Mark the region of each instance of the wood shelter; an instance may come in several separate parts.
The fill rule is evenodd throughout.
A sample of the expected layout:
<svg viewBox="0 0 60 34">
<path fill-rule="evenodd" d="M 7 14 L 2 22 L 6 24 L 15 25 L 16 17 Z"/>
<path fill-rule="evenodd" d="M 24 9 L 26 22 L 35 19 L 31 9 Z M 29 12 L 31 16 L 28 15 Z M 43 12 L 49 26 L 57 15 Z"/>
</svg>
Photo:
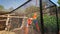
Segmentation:
<svg viewBox="0 0 60 34">
<path fill-rule="evenodd" d="M 11 14 L 8 14 L 4 15 L 0 15 L 0 30 L 4 30 L 8 24 L 11 18 L 14 18 L 14 21 L 16 17 L 17 18 L 21 20 L 21 17 L 23 19 L 27 18 L 26 19 L 28 18 L 25 16 L 18 16 L 14 14 L 15 15 Z M 20 25 L 23 25 L 20 27 L 24 26 L 25 23 L 24 22 Z"/>
</svg>

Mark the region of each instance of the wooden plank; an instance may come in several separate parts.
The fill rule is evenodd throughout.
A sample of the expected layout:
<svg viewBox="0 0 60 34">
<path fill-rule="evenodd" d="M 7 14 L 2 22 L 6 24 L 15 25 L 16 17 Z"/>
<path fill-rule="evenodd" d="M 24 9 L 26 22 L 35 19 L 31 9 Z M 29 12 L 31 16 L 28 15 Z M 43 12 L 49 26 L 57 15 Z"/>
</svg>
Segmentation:
<svg viewBox="0 0 60 34">
<path fill-rule="evenodd" d="M 8 18 L 7 18 L 6 23 L 7 26 L 10 18 Z M 9 17 L 9 15 L 7 16 Z"/>
<path fill-rule="evenodd" d="M 9 17 L 4 15 L 2 16 L 0 16 L 0 17 L 4 17 L 13 18 L 27 18 L 29 17 L 19 16 L 9 16 Z"/>
<path fill-rule="evenodd" d="M 0 20 L 1 21 L 6 21 L 6 19 L 2 20 Z"/>
</svg>

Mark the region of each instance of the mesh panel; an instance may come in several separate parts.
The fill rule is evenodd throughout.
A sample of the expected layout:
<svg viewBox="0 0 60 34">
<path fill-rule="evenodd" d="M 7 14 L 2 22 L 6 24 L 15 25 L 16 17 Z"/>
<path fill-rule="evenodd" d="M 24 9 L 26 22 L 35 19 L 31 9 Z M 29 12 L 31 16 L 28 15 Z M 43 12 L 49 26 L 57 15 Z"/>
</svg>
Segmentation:
<svg viewBox="0 0 60 34">
<path fill-rule="evenodd" d="M 42 5 L 44 6 L 43 9 L 43 14 L 44 26 L 44 31 L 45 33 L 43 34 L 56 34 L 57 32 L 57 27 L 56 14 L 56 7 L 53 5 L 55 4 L 53 4 L 48 0 L 44 1 L 44 0 L 43 1 Z M 52 6 L 53 6 L 53 7 L 52 8 Z"/>
<path fill-rule="evenodd" d="M 9 19 L 7 20 L 7 26 L 6 23 L 4 23 L 4 27 L 6 30 L 3 31 L 4 33 L 1 34 L 43 34 L 41 32 L 42 29 L 41 28 L 42 26 L 41 26 L 41 22 L 40 21 L 41 18 L 40 18 L 41 16 L 40 16 L 40 6 L 39 5 L 40 2 L 39 2 L 39 0 L 32 0 L 26 4 L 22 5 L 22 7 L 21 6 L 14 10 L 13 10 L 15 12 L 11 13 L 11 15 L 10 14 L 8 14 L 5 16 L 4 17 L 6 17 L 7 16 Z M 42 14 L 43 14 L 43 21 L 45 22 L 43 24 L 44 24 L 44 34 L 56 34 L 57 31 L 57 21 L 56 21 L 56 7 L 54 6 L 54 4 L 52 4 L 49 0 L 42 0 L 42 11 L 44 12 Z M 28 24 L 28 20 L 29 18 L 31 19 L 32 23 L 30 23 Z M 9 17 L 7 15 L 13 16 L 12 17 Z M 7 19 L 7 18 L 3 18 L 3 19 Z M 33 18 L 33 17 L 36 17 L 36 18 Z M 19 16 L 18 18 L 17 16 Z M 25 17 L 27 17 L 26 19 Z M 19 1 L 18 1 L 19 4 Z M 14 16 L 16 16 L 14 17 Z M 17 4 L 18 5 L 18 4 Z M 59 25 L 60 25 L 60 24 Z M 60 27 L 59 28 L 60 28 Z"/>
</svg>

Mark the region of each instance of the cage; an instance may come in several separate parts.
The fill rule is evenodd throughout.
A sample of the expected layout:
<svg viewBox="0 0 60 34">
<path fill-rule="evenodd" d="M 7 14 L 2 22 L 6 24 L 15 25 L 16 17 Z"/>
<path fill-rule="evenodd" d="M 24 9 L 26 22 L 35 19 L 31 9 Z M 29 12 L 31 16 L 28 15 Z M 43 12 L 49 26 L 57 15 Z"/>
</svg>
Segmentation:
<svg viewBox="0 0 60 34">
<path fill-rule="evenodd" d="M 41 15 L 42 17 L 41 17 L 42 19 L 41 20 L 43 20 L 43 23 L 41 23 L 42 25 L 41 27 L 42 27 L 42 29 L 43 31 L 42 32 L 43 34 L 59 34 L 59 24 L 58 24 L 58 11 L 57 11 L 57 5 L 52 0 L 43 0 L 41 1 L 40 6 L 41 7 L 40 9 L 41 9 Z M 41 22 L 42 22 L 42 21 Z"/>
<path fill-rule="evenodd" d="M 0 17 L 3 17 L 3 20 L 1 19 L 0 21 L 5 21 L 3 26 L 4 26 L 3 29 L 5 30 L 3 32 L 2 34 L 58 34 L 59 31 L 59 27 L 58 26 L 60 26 L 58 25 L 58 15 L 57 15 L 57 7 L 56 4 L 51 1 L 51 0 L 26 0 L 26 1 L 24 0 L 24 3 L 20 5 L 20 2 L 19 2 L 20 0 L 15 0 L 15 1 L 12 1 L 16 3 L 16 6 L 19 6 L 14 8 L 16 8 L 11 10 L 11 8 L 10 8 L 10 12 L 7 12 L 7 13 L 2 13 L 0 16 Z M 12 2 L 10 2 L 12 4 Z M 22 0 L 21 1 L 22 2 Z M 8 0 L 7 0 L 8 1 Z M 17 3 L 16 2 L 17 2 Z"/>
</svg>

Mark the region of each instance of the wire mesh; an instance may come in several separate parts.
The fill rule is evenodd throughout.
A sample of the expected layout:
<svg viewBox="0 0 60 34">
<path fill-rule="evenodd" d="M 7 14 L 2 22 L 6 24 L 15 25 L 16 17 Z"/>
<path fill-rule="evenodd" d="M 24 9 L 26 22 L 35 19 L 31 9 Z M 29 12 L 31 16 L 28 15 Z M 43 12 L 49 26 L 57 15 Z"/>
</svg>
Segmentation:
<svg viewBox="0 0 60 34">
<path fill-rule="evenodd" d="M 45 33 L 43 34 L 57 34 L 57 25 L 56 12 L 56 6 L 48 0 L 44 1 L 45 0 L 42 1 L 43 9 L 43 14 L 44 26 L 44 31 Z"/>
<path fill-rule="evenodd" d="M 41 32 L 42 30 L 41 30 L 41 23 L 40 20 L 41 18 L 40 17 L 42 16 L 40 15 L 40 7 L 39 4 L 40 3 L 39 0 L 31 0 L 30 2 L 21 7 L 21 6 L 14 10 L 13 10 L 14 12 L 13 12 L 15 15 L 11 15 L 11 16 L 16 16 L 11 18 L 10 17 L 8 17 L 10 19 L 7 21 L 8 24 L 5 23 L 4 24 L 3 26 L 4 26 L 4 29 L 6 27 L 6 30 L 4 31 L 4 33 L 1 34 L 8 34 L 11 33 L 11 34 L 42 34 L 43 32 Z M 45 22 L 43 24 L 44 24 L 44 28 L 43 29 L 44 29 L 44 34 L 56 34 L 57 31 L 57 23 L 56 23 L 56 7 L 54 6 L 54 4 L 51 3 L 49 0 L 42 0 L 42 9 L 41 9 L 44 12 L 42 13 L 43 14 L 43 21 Z M 27 21 L 29 18 L 32 18 L 31 22 L 32 21 L 32 24 L 28 24 L 28 21 Z M 36 15 L 37 14 L 37 16 L 34 17 L 38 17 L 36 19 L 32 17 L 34 16 L 34 14 Z M 22 18 L 18 18 L 16 17 L 17 16 L 21 17 L 22 16 Z M 28 18 L 24 18 L 24 16 L 28 17 Z M 5 31 L 7 31 L 5 32 Z M 6 33 L 6 32 L 8 32 Z M 59 14 L 58 14 L 59 15 Z M 7 18 L 6 18 L 7 19 Z M 42 21 L 42 20 L 41 20 Z M 60 27 L 59 28 L 60 28 Z"/>
</svg>

